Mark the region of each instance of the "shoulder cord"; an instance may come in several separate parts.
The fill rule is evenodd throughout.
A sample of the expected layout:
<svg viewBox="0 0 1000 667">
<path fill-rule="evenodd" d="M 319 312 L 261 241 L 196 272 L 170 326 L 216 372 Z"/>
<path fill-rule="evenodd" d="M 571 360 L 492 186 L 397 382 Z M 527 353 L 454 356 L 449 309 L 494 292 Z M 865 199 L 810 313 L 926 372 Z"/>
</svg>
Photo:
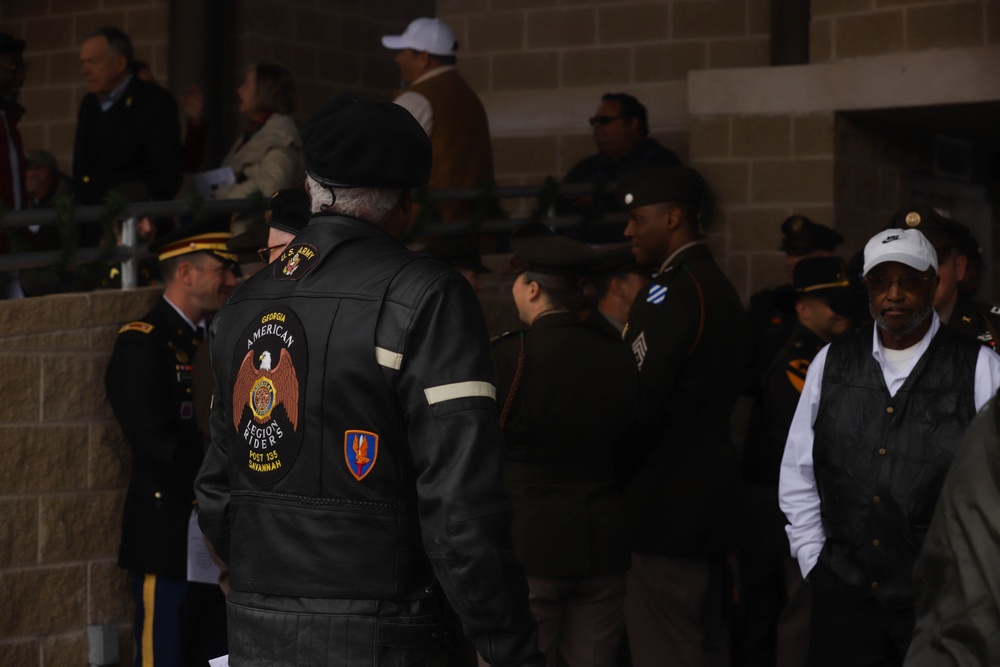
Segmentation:
<svg viewBox="0 0 1000 667">
<path fill-rule="evenodd" d="M 697 334 L 691 346 L 685 355 L 685 359 L 690 358 L 700 342 L 704 329 L 706 312 L 703 291 L 699 282 L 685 264 L 681 266 L 689 276 L 695 285 L 699 301 L 699 318 Z"/>
<path fill-rule="evenodd" d="M 514 376 L 510 390 L 504 404 L 500 417 L 500 428 L 503 430 L 521 379 L 525 359 L 524 342 L 524 332 L 519 332 L 519 352 Z"/>
</svg>

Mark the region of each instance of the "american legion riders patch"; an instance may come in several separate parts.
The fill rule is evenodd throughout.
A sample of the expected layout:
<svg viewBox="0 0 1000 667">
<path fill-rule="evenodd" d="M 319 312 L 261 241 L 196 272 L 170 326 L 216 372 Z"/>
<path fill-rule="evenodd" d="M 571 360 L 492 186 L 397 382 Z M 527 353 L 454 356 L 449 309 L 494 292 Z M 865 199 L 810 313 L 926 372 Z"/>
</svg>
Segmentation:
<svg viewBox="0 0 1000 667">
<path fill-rule="evenodd" d="M 232 419 L 237 441 L 244 444 L 243 464 L 238 465 L 249 480 L 261 486 L 273 484 L 283 478 L 302 450 L 304 391 L 308 366 L 307 348 L 302 323 L 293 311 L 282 305 L 262 311 L 245 329 L 233 357 L 232 394 Z M 234 447 L 234 455 L 239 462 L 239 449 Z"/>
<path fill-rule="evenodd" d="M 283 251 L 277 260 L 273 262 L 273 276 L 275 280 L 297 281 L 306 275 L 319 261 L 320 256 L 317 248 L 309 243 L 292 243 Z"/>
<path fill-rule="evenodd" d="M 360 481 L 371 472 L 378 455 L 378 435 L 367 431 L 357 430 L 347 430 L 345 434 L 344 450 L 347 466 L 355 480 Z"/>
</svg>

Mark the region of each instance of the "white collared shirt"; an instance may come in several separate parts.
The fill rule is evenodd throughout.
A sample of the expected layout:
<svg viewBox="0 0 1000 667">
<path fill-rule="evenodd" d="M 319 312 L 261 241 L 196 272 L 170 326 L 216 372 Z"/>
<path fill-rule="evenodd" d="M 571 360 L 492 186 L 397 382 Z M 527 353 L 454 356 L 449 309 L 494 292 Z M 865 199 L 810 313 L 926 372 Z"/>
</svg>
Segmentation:
<svg viewBox="0 0 1000 667">
<path fill-rule="evenodd" d="M 206 319 L 202 318 L 197 325 L 189 319 L 182 310 L 167 297 L 164 294 L 163 298 L 191 328 L 193 332 L 201 328 L 205 330 Z"/>
<path fill-rule="evenodd" d="M 820 498 L 816 484 L 813 466 L 814 423 L 818 412 L 826 358 L 829 348 L 828 344 L 817 355 L 809 366 L 804 386 L 790 428 L 781 464 L 779 488 L 779 504 L 790 523 L 786 528 L 793 557 L 797 558 L 802 576 L 806 577 L 818 560 L 826 538 L 820 511 Z M 939 316 L 932 311 L 932 322 L 928 331 L 909 358 L 890 363 L 878 334 L 878 326 L 874 327 L 872 356 L 882 369 L 883 377 L 890 396 L 895 396 L 927 349 L 931 341 L 941 327 Z M 1000 386 L 1000 355 L 986 346 L 981 346 L 977 360 L 974 378 L 974 400 L 977 411 L 986 405 Z"/>
<path fill-rule="evenodd" d="M 426 134 L 430 137 L 433 129 L 433 109 L 428 99 L 423 95 L 417 92 L 405 91 L 392 101 L 407 109 L 421 125 Z M 427 72 L 410 84 L 412 86 L 449 71 L 457 69 L 454 65 L 446 65 L 434 69 Z"/>
<path fill-rule="evenodd" d="M 100 100 L 100 104 L 102 112 L 108 111 L 122 96 L 126 87 L 132 79 L 134 75 L 129 75 L 122 84 L 117 87 L 104 99 Z"/>
</svg>

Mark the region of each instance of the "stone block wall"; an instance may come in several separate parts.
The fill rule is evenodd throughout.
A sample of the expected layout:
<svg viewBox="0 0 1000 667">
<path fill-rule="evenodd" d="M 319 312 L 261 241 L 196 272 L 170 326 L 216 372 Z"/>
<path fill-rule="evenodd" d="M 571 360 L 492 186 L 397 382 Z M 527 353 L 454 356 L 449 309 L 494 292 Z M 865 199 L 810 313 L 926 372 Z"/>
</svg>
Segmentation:
<svg viewBox="0 0 1000 667">
<path fill-rule="evenodd" d="M 119 625 L 121 666 L 131 665 L 131 629 L 132 605 L 125 573 L 116 567 L 122 505 L 129 474 L 129 452 L 105 398 L 103 374 L 120 324 L 147 312 L 160 290 L 152 289 L 60 295 L 0 303 L 0 437 L 5 444 L 0 462 L 0 586 L 5 595 L 0 608 L 0 665 L 86 665 L 86 624 L 111 624 Z"/>
<path fill-rule="evenodd" d="M 683 101 L 686 75 L 692 70 L 769 65 L 770 31 L 770 0 L 437 0 L 437 16 L 453 27 L 460 42 L 459 70 L 483 99 L 490 117 L 497 179 L 502 184 L 539 183 L 549 176 L 560 177 L 579 160 L 595 151 L 586 118 L 593 114 L 604 92 L 628 92 L 643 101 L 649 110 L 651 135 L 688 160 L 688 118 Z M 507 202 L 508 208 L 519 215 L 529 212 L 532 202 Z"/>
<path fill-rule="evenodd" d="M 859 57 L 942 48 L 974 47 L 1000 43 L 1000 4 L 992 0 L 811 0 L 812 17 L 810 27 L 810 61 L 814 63 L 827 62 Z"/>
<path fill-rule="evenodd" d="M 80 69 L 79 51 L 85 35 L 95 28 L 105 25 L 119 26 L 132 37 L 136 58 L 148 63 L 157 79 L 165 85 L 169 82 L 168 62 L 169 0 L 4 0 L 0 5 L 0 30 L 26 40 L 25 59 L 30 67 L 19 101 L 27 109 L 20 126 L 25 150 L 41 148 L 53 152 L 64 172 L 70 173 L 77 113 L 80 101 L 86 92 Z"/>
<path fill-rule="evenodd" d="M 780 222 L 791 214 L 803 214 L 822 224 L 834 225 L 834 114 L 818 114 L 754 116 L 719 115 L 695 117 L 691 125 L 691 162 L 706 178 L 712 188 L 715 208 L 706 230 L 711 245 L 737 290 L 745 297 L 762 288 L 787 281 L 784 254 L 777 249 L 781 241 Z"/>
</svg>

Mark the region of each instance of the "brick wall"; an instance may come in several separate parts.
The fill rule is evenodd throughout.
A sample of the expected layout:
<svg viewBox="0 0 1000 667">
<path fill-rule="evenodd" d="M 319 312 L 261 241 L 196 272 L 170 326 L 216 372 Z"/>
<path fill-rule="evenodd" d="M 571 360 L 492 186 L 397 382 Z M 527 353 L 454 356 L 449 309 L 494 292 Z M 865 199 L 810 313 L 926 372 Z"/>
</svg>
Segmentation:
<svg viewBox="0 0 1000 667">
<path fill-rule="evenodd" d="M 55 155 L 63 171 L 70 174 L 77 110 L 86 90 L 80 71 L 79 50 L 85 34 L 101 25 L 115 25 L 126 31 L 133 41 L 136 58 L 149 63 L 154 74 L 161 83 L 168 84 L 168 50 L 169 0 L 3 0 L 0 4 L 0 30 L 26 40 L 25 58 L 30 68 L 19 102 L 27 109 L 20 126 L 26 150 L 44 148 Z"/>
<path fill-rule="evenodd" d="M 87 653 L 85 625 L 112 623 L 120 626 L 122 666 L 131 664 L 131 601 L 125 573 L 116 567 L 121 509 L 128 477 L 128 449 L 105 399 L 103 375 L 119 324 L 144 314 L 159 292 L 155 289 L 110 291 L 0 302 L 0 438 L 5 443 L 0 468 L 0 590 L 5 591 L 0 610 L 0 665 L 85 665 Z"/>
<path fill-rule="evenodd" d="M 812 0 L 812 16 L 810 28 L 810 60 L 815 63 L 867 56 L 941 48 L 972 47 L 1000 43 L 1000 3 L 991 0 Z"/>
</svg>

